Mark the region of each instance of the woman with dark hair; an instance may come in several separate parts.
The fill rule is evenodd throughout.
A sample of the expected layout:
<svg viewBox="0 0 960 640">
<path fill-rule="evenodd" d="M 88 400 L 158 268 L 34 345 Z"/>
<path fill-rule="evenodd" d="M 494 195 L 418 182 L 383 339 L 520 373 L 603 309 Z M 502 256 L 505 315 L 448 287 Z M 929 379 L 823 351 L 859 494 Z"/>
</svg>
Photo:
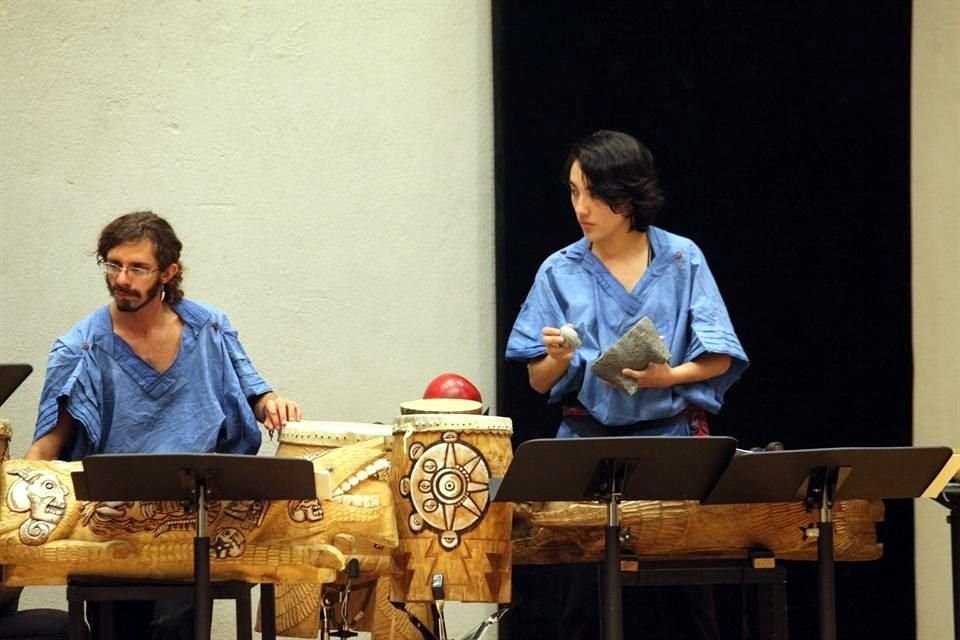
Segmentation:
<svg viewBox="0 0 960 640">
<path fill-rule="evenodd" d="M 725 393 L 749 365 L 702 251 L 691 241 L 651 224 L 664 203 L 650 151 L 627 133 L 600 130 L 571 147 L 565 169 L 573 209 L 584 237 L 548 257 L 539 269 L 507 342 L 506 358 L 527 362 L 530 386 L 563 406 L 563 418 L 556 437 L 625 436 L 688 436 L 708 433 L 706 414 L 720 411 Z M 650 319 L 672 355 L 667 363 L 651 363 L 641 370 L 625 368 L 618 372 L 638 387 L 632 394 L 600 378 L 590 367 L 597 359 L 644 317 Z M 596 607 L 581 593 L 567 591 L 563 610 L 574 619 L 561 620 L 557 637 L 577 637 L 578 618 L 585 637 L 596 637 Z M 591 580 L 572 580 L 580 590 Z M 696 635 L 711 637 L 710 629 Z M 624 630 L 632 628 L 628 616 Z"/>
<path fill-rule="evenodd" d="M 720 410 L 725 392 L 749 363 L 736 335 L 721 296 L 700 249 L 692 241 L 651 225 L 663 202 L 650 152 L 632 137 L 620 132 L 600 131 L 573 146 L 566 164 L 572 205 L 584 237 L 547 258 L 540 268 L 508 340 L 506 358 L 527 362 L 531 387 L 564 405 L 564 418 L 557 437 L 584 435 L 690 435 L 703 431 L 707 413 Z M 624 369 L 621 374 L 634 380 L 639 390 L 631 395 L 603 381 L 587 366 L 645 316 L 650 318 L 672 354 L 671 361 L 640 370 Z M 569 324 L 578 332 L 581 344 L 577 347 L 563 336 L 560 328 Z M 567 416 L 586 418 L 572 425 Z"/>
</svg>

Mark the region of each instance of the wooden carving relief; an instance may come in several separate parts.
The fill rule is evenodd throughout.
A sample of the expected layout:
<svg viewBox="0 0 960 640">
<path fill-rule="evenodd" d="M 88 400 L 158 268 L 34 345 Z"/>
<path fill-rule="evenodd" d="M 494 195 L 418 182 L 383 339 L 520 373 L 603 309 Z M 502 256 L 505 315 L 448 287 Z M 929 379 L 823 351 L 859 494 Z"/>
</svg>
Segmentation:
<svg viewBox="0 0 960 640">
<path fill-rule="evenodd" d="M 391 600 L 408 602 L 429 602 L 433 600 L 431 582 L 434 575 L 443 574 L 446 599 L 465 602 L 510 602 L 511 553 L 510 536 L 512 504 L 490 502 L 489 478 L 503 475 L 512 459 L 511 443 L 512 423 L 508 418 L 476 415 L 402 415 L 395 421 L 392 459 L 399 545 L 392 553 Z"/>
<path fill-rule="evenodd" d="M 474 528 L 482 519 L 488 508 L 490 469 L 483 453 L 467 442 L 460 442 L 458 432 L 450 431 L 441 434 L 437 440 L 427 446 L 421 442 L 412 442 L 406 455 L 413 464 L 409 474 L 400 479 L 400 495 L 409 500 L 413 510 L 407 524 L 414 534 L 428 529 L 436 533 L 438 542 L 444 549 L 451 550 L 460 545 L 460 533 Z"/>
<path fill-rule="evenodd" d="M 13 432 L 9 420 L 0 418 L 0 461 L 5 461 L 9 459 L 9 447 Z"/>
<path fill-rule="evenodd" d="M 277 456 L 310 459 L 316 467 L 329 470 L 335 487 L 330 500 L 300 504 L 291 519 L 324 517 L 333 527 L 331 543 L 347 557 L 359 560 L 361 576 L 354 584 L 374 585 L 379 576 L 388 575 L 390 568 L 390 550 L 397 545 L 393 497 L 390 487 L 390 427 L 375 424 L 314 422 L 308 421 L 284 428 Z M 276 625 L 278 636 L 317 638 L 319 631 L 323 588 L 319 585 L 285 583 L 276 587 Z M 358 618 L 354 628 L 371 632 L 375 625 L 390 625 L 394 609 L 386 601 L 379 603 L 364 587 L 351 602 L 351 617 Z M 339 571 L 329 584 L 344 584 L 344 571 Z M 336 525 L 345 518 L 352 519 L 353 524 Z M 381 534 L 388 530 L 392 536 L 389 540 Z M 407 636 L 395 635 L 396 640 L 404 640 Z M 359 520 L 365 523 L 363 527 L 357 526 Z"/>
<path fill-rule="evenodd" d="M 621 527 L 630 533 L 623 552 L 649 558 L 744 558 L 749 549 L 761 548 L 774 552 L 778 558 L 790 560 L 816 560 L 816 539 L 805 537 L 804 531 L 816 522 L 817 514 L 805 512 L 801 503 L 722 505 L 702 505 L 696 502 L 670 501 L 626 501 L 620 504 Z M 518 564 L 541 564 L 602 561 L 606 507 L 597 503 L 525 503 L 517 506 L 514 518 L 513 544 L 514 562 Z M 833 511 L 836 560 L 851 561 L 878 559 L 882 554 L 882 545 L 877 541 L 876 522 L 883 520 L 883 503 L 879 501 L 853 500 L 837 502 Z"/>
<path fill-rule="evenodd" d="M 19 539 L 22 544 L 30 546 L 42 545 L 61 522 L 67 509 L 67 498 L 70 494 L 70 488 L 63 483 L 58 475 L 42 469 L 26 468 L 16 468 L 6 473 L 14 476 L 5 493 L 6 507 L 12 512 L 27 515 L 18 529 Z"/>
<path fill-rule="evenodd" d="M 81 502 L 74 499 L 70 472 L 81 469 L 81 463 L 10 461 L 3 464 L 2 481 L 3 502 L 0 506 L 0 564 L 4 564 L 7 585 L 64 583 L 68 575 L 103 575 L 165 579 L 189 578 L 192 573 L 192 553 L 196 514 L 175 501 L 111 502 Z M 376 557 L 365 564 L 389 566 L 384 550 L 398 544 L 391 493 L 385 480 L 388 465 L 383 445 L 369 442 L 346 446 L 332 452 L 314 467 L 331 473 L 338 488 L 330 500 L 250 501 L 210 502 L 208 514 L 208 529 L 211 540 L 211 569 L 214 579 L 239 579 L 258 582 L 301 582 L 317 584 L 333 581 L 349 556 L 361 551 Z"/>
<path fill-rule="evenodd" d="M 602 561 L 606 507 L 596 503 L 529 503 L 510 505 L 489 502 L 489 478 L 504 474 L 511 460 L 509 420 L 482 416 L 407 415 L 394 426 L 368 425 L 310 433 L 308 426 L 292 428 L 277 454 L 305 458 L 331 477 L 335 490 L 328 500 L 210 502 L 208 517 L 213 578 L 277 583 L 277 631 L 283 636 L 316 637 L 324 585 L 343 584 L 346 559 L 355 558 L 360 562 L 357 596 L 349 612 L 355 628 L 372 632 L 374 640 L 410 640 L 421 637 L 405 617 L 393 609 L 388 600 L 404 600 L 426 622 L 430 578 L 435 572 L 446 575 L 449 600 L 509 602 L 511 565 Z M 81 463 L 5 461 L 0 472 L 0 558 L 7 585 L 63 584 L 68 575 L 97 575 L 154 579 L 188 579 L 192 574 L 195 515 L 178 502 L 81 502 L 74 498 L 70 475 Z M 630 533 L 623 552 L 650 559 L 743 558 L 751 548 L 764 548 L 784 560 L 816 560 L 816 541 L 803 535 L 817 520 L 798 503 L 707 506 L 694 502 L 628 501 L 619 505 L 622 528 Z M 836 560 L 874 560 L 882 555 L 875 524 L 883 519 L 882 501 L 839 501 L 833 510 Z"/>
</svg>

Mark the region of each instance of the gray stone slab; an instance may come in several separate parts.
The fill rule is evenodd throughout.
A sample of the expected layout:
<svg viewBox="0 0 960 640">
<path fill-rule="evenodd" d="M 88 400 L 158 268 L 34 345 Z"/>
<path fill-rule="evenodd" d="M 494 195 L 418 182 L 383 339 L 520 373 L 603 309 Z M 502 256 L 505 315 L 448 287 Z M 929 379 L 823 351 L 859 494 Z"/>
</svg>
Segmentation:
<svg viewBox="0 0 960 640">
<path fill-rule="evenodd" d="M 632 396 L 638 389 L 636 382 L 620 372 L 625 368 L 643 370 L 651 363 L 667 363 L 672 355 L 649 317 L 644 316 L 625 334 L 602 354 L 591 366 L 591 371 L 597 376 Z"/>
</svg>

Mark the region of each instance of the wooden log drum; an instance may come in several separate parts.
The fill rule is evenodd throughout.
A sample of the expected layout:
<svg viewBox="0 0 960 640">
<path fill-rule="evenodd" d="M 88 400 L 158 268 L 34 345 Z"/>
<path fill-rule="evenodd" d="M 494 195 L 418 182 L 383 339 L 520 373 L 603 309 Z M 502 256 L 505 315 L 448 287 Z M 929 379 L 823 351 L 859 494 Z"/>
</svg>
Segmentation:
<svg viewBox="0 0 960 640">
<path fill-rule="evenodd" d="M 435 600 L 431 587 L 434 575 L 443 574 L 444 599 L 465 602 L 509 603 L 510 597 L 512 504 L 490 502 L 489 478 L 503 476 L 512 458 L 511 440 L 512 423 L 509 418 L 468 414 L 413 414 L 401 416 L 395 420 L 391 472 L 391 487 L 394 493 L 399 545 L 392 555 L 391 600 L 408 602 L 427 602 Z"/>
</svg>

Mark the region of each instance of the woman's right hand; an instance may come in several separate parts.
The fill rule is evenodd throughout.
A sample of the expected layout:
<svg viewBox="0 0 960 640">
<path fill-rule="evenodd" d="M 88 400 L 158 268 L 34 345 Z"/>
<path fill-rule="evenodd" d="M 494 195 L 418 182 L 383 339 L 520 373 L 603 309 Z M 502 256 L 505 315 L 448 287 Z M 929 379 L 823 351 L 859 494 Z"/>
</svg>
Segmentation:
<svg viewBox="0 0 960 640">
<path fill-rule="evenodd" d="M 569 363 L 576 348 L 567 341 L 562 334 L 560 328 L 550 327 L 544 327 L 542 330 L 542 340 L 547 350 L 547 357 L 552 358 L 557 361 L 565 364 Z"/>
<path fill-rule="evenodd" d="M 554 384 L 563 376 L 570 366 L 575 348 L 565 340 L 559 328 L 545 327 L 542 330 L 542 342 L 546 348 L 546 356 L 537 358 L 528 362 L 528 376 L 531 387 L 540 393 L 544 394 L 549 393 Z"/>
</svg>

